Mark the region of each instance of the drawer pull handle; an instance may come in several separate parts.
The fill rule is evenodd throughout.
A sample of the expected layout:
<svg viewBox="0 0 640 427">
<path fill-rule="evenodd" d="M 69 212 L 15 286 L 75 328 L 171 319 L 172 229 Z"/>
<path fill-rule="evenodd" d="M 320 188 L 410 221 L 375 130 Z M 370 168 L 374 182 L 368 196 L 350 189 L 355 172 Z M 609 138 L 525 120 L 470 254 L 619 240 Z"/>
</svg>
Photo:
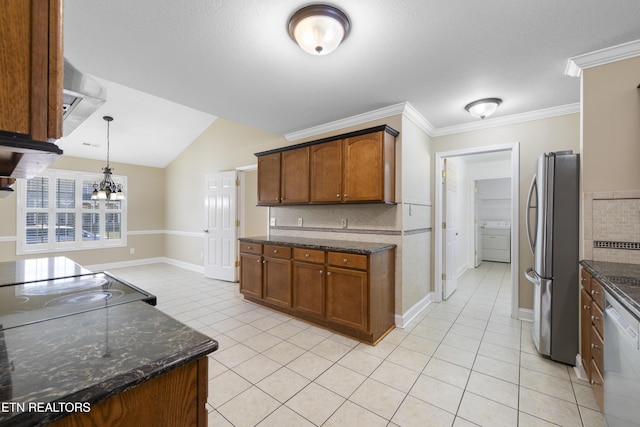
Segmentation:
<svg viewBox="0 0 640 427">
<path fill-rule="evenodd" d="M 592 349 L 600 348 L 600 346 L 596 345 L 598 344 L 592 343 L 591 346 Z"/>
<path fill-rule="evenodd" d="M 599 385 L 601 384 L 594 379 L 591 380 L 591 385 Z"/>
<path fill-rule="evenodd" d="M 589 305 L 585 305 L 584 304 L 583 309 L 588 310 L 590 309 L 590 306 Z"/>
<path fill-rule="evenodd" d="M 584 283 L 586 280 L 583 278 L 580 279 L 581 283 Z"/>
<path fill-rule="evenodd" d="M 599 321 L 600 319 L 600 318 L 594 315 L 591 316 L 592 321 Z"/>
<path fill-rule="evenodd" d="M 593 290 L 591 292 L 592 295 L 596 295 L 600 293 L 600 292 Z"/>
<path fill-rule="evenodd" d="M 252 250 L 250 249 L 254 249 L 250 246 L 248 246 L 247 249 Z"/>
</svg>

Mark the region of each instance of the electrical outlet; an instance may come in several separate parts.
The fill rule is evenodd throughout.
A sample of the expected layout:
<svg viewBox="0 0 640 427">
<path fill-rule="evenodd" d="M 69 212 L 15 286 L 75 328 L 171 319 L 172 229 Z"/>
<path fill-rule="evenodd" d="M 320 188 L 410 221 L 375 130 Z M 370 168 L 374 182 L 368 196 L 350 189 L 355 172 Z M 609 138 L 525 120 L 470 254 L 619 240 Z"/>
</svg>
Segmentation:
<svg viewBox="0 0 640 427">
<path fill-rule="evenodd" d="M 298 218 L 298 219 L 297 223 L 299 227 L 302 227 L 303 223 L 303 218 Z"/>
<path fill-rule="evenodd" d="M 342 220 L 342 228 L 345 229 L 347 228 L 347 220 L 348 219 L 344 218 Z"/>
<path fill-rule="evenodd" d="M 271 227 L 275 227 L 276 225 L 276 218 L 270 218 L 270 225 Z"/>
<path fill-rule="evenodd" d="M 135 248 L 131 247 L 133 248 L 130 248 L 130 254 L 135 254 Z"/>
</svg>

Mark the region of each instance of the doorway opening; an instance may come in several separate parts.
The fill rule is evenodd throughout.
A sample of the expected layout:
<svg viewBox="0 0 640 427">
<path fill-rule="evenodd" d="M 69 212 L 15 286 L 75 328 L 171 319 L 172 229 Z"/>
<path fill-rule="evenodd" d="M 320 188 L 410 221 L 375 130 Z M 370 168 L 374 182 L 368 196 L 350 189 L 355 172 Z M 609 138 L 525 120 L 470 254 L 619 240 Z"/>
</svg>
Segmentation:
<svg viewBox="0 0 640 427">
<path fill-rule="evenodd" d="M 511 317 L 518 318 L 519 294 L 518 268 L 519 190 L 519 143 L 507 144 L 436 153 L 435 158 L 435 177 L 443 177 L 437 180 L 435 187 L 434 258 L 434 301 L 438 302 L 446 299 L 455 292 L 456 278 L 469 268 L 475 268 L 482 257 L 501 257 L 499 262 L 510 262 L 512 290 L 511 307 Z M 487 254 L 483 254 L 483 235 L 486 228 L 488 233 L 494 230 L 496 235 L 509 236 L 496 238 L 503 243 L 497 247 L 490 247 Z M 484 194 L 492 197 L 491 201 L 485 200 L 486 206 L 482 207 L 483 199 L 475 191 L 477 183 L 488 184 Z M 494 179 L 506 179 L 507 181 L 488 183 Z M 487 222 L 484 230 L 482 221 Z M 503 192 L 505 184 L 507 195 Z M 455 175 L 451 178 L 451 169 Z M 500 228 L 505 231 L 496 231 Z M 506 249 L 505 239 L 508 243 Z"/>
</svg>

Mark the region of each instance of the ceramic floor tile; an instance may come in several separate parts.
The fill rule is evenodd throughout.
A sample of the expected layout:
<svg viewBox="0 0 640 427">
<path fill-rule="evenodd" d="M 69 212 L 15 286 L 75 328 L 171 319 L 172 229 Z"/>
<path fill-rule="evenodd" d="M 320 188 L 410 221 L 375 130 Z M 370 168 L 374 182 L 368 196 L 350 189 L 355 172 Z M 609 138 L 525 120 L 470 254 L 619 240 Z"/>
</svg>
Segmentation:
<svg viewBox="0 0 640 427">
<path fill-rule="evenodd" d="M 404 399 L 406 394 L 386 385 L 372 379 L 367 379 L 354 393 L 350 398 L 351 401 L 369 410 L 386 419 L 390 419 L 394 414 Z"/>
<path fill-rule="evenodd" d="M 286 365 L 288 368 L 310 380 L 314 380 L 331 366 L 333 365 L 333 362 L 311 352 L 306 352 Z"/>
<path fill-rule="evenodd" d="M 248 381 L 254 384 L 275 372 L 283 366 L 280 364 L 260 354 L 240 364 L 233 368 L 233 371 Z"/>
<path fill-rule="evenodd" d="M 579 407 L 579 412 L 580 412 L 583 424 L 584 427 L 601 427 L 605 425 L 604 415 L 598 410 L 596 410 L 580 406 Z"/>
<path fill-rule="evenodd" d="M 346 354 L 351 351 L 351 347 L 345 345 L 329 339 L 322 342 L 310 350 L 311 351 L 325 358 L 335 362 L 342 358 Z"/>
<path fill-rule="evenodd" d="M 208 413 L 208 426 L 225 427 L 234 427 L 233 425 L 218 412 L 214 410 Z"/>
<path fill-rule="evenodd" d="M 456 417 L 452 427 L 475 427 L 479 425 L 474 423 L 473 423 L 461 417 L 457 416 Z"/>
<path fill-rule="evenodd" d="M 261 353 L 270 348 L 282 342 L 283 340 L 277 337 L 266 332 L 261 332 L 261 333 L 243 341 L 243 344 L 257 352 Z"/>
<path fill-rule="evenodd" d="M 588 408 L 594 410 L 599 411 L 591 385 L 587 383 L 580 383 L 572 382 L 572 384 L 577 402 L 579 406 Z"/>
<path fill-rule="evenodd" d="M 236 344 L 227 349 L 221 350 L 220 349 L 213 353 L 212 357 L 221 363 L 229 368 L 232 368 L 256 356 L 258 353 L 250 348 L 245 346 L 242 344 Z"/>
<path fill-rule="evenodd" d="M 483 341 L 505 347 L 515 350 L 519 351 L 521 346 L 521 341 L 519 336 L 515 336 L 503 335 L 499 333 L 488 331 L 486 331 Z"/>
<path fill-rule="evenodd" d="M 384 340 L 374 346 L 364 343 L 360 343 L 354 348 L 358 350 L 372 355 L 383 359 L 387 357 L 397 346 L 389 342 L 385 342 Z"/>
<path fill-rule="evenodd" d="M 323 427 L 342 427 L 346 426 L 353 427 L 386 427 L 389 421 L 349 401 L 346 401 L 323 425 Z"/>
<path fill-rule="evenodd" d="M 546 421 L 528 414 L 523 412 L 519 412 L 518 427 L 556 427 L 557 425 Z M 602 425 L 597 427 L 603 427 Z"/>
<path fill-rule="evenodd" d="M 440 329 L 430 326 L 427 324 L 420 324 L 413 329 L 410 333 L 412 335 L 427 339 L 432 341 L 439 342 L 443 339 L 447 332 L 447 330 Z"/>
<path fill-rule="evenodd" d="M 334 393 L 314 383 L 310 383 L 309 385 L 297 394 L 286 403 L 288 407 L 313 423 L 317 425 L 323 424 L 346 400 L 335 393 Z"/>
<path fill-rule="evenodd" d="M 465 368 L 471 369 L 474 363 L 476 356 L 476 352 L 470 352 L 453 347 L 443 343 L 438 348 L 432 357 L 442 360 L 461 366 Z"/>
<path fill-rule="evenodd" d="M 400 346 L 399 346 L 388 356 L 386 360 L 413 370 L 419 373 L 424 369 L 431 357 L 422 353 Z M 342 363 L 342 359 L 341 361 L 338 363 Z"/>
<path fill-rule="evenodd" d="M 434 341 L 417 336 L 410 335 L 401 342 L 399 346 L 415 351 L 422 353 L 429 356 L 433 355 L 439 344 L 439 342 Z"/>
<path fill-rule="evenodd" d="M 462 388 L 466 386 L 471 370 L 451 363 L 434 358 L 432 358 L 423 371 L 424 374 L 448 383 L 457 387 Z"/>
<path fill-rule="evenodd" d="M 453 414 L 457 413 L 464 390 L 447 383 L 426 375 L 421 375 L 412 388 L 409 393 L 412 396 Z"/>
<path fill-rule="evenodd" d="M 257 426 L 262 427 L 283 427 L 287 426 L 304 427 L 314 427 L 314 424 L 292 410 L 285 406 L 281 406 L 259 423 Z M 218 425 L 210 422 L 208 427 L 218 427 Z"/>
<path fill-rule="evenodd" d="M 310 380 L 285 367 L 283 367 L 265 378 L 256 384 L 259 388 L 280 402 L 284 403 L 309 384 Z"/>
<path fill-rule="evenodd" d="M 409 391 L 416 381 L 420 374 L 417 372 L 394 363 L 388 361 L 384 361 L 371 375 L 370 378 L 392 387 L 405 393 Z"/>
<path fill-rule="evenodd" d="M 472 371 L 467 385 L 466 390 L 515 409 L 518 409 L 518 385 L 490 376 L 478 372 Z"/>
<path fill-rule="evenodd" d="M 382 363 L 383 359 L 356 349 L 354 349 L 348 353 L 337 362 L 339 364 L 355 371 L 363 375 L 368 376 Z"/>
<path fill-rule="evenodd" d="M 244 325 L 230 331 L 225 332 L 225 336 L 226 335 L 238 342 L 243 342 L 253 337 L 262 333 L 263 332 L 259 329 L 252 326 L 244 324 Z"/>
<path fill-rule="evenodd" d="M 517 426 L 518 420 L 518 410 L 511 408 L 465 390 L 457 415 L 471 422 L 482 426 L 499 427 L 510 427 Z"/>
<path fill-rule="evenodd" d="M 280 405 L 276 400 L 256 387 L 252 387 L 226 403 L 216 410 L 235 426 L 253 426 L 265 418 L 272 412 L 276 410 Z"/>
<path fill-rule="evenodd" d="M 304 330 L 287 339 L 287 341 L 300 347 L 308 350 L 314 347 L 323 341 L 327 339 L 327 338 L 317 334 Z"/>
<path fill-rule="evenodd" d="M 216 360 L 210 354 L 208 357 L 208 375 L 209 379 L 213 378 L 229 370 L 229 368 L 228 368 Z"/>
<path fill-rule="evenodd" d="M 262 354 L 283 365 L 287 364 L 304 353 L 305 353 L 305 350 L 295 345 L 288 342 L 284 341 L 270 348 L 262 353 Z"/>
<path fill-rule="evenodd" d="M 228 371 L 214 378 L 209 380 L 208 389 L 208 402 L 216 409 L 241 393 L 251 387 L 251 383 L 247 381 L 232 371 Z"/>
<path fill-rule="evenodd" d="M 446 411 L 421 400 L 411 396 L 407 396 L 402 403 L 392 418 L 392 424 L 397 426 L 408 427 L 448 427 L 452 425 L 454 419 L 454 415 Z"/>
<path fill-rule="evenodd" d="M 366 378 L 365 376 L 338 364 L 335 364 L 314 380 L 314 382 L 346 398 L 347 398 L 363 383 Z"/>
<path fill-rule="evenodd" d="M 488 343 L 483 341 L 480 346 L 478 353 L 480 355 L 495 359 L 518 366 L 520 365 L 520 352 L 518 351 L 494 344 Z"/>
<path fill-rule="evenodd" d="M 288 339 L 302 331 L 303 329 L 288 322 L 282 323 L 268 330 L 268 332 L 284 340 Z"/>
<path fill-rule="evenodd" d="M 470 338 L 453 333 L 449 332 L 442 341 L 442 343 L 456 348 L 470 352 L 477 353 L 481 340 L 477 339 Z"/>
<path fill-rule="evenodd" d="M 539 354 L 531 354 L 522 352 L 521 357 L 521 367 L 554 376 L 562 379 L 569 380 L 570 378 L 567 366 L 559 363 L 557 363 L 545 358 Z"/>
<path fill-rule="evenodd" d="M 474 364 L 473 369 L 475 371 L 501 379 L 515 384 L 519 384 L 519 370 L 518 366 L 495 359 L 480 355 L 478 355 Z"/>
<path fill-rule="evenodd" d="M 482 340 L 485 330 L 476 328 L 465 325 L 461 325 L 456 323 L 453 324 L 449 332 L 469 338 L 477 340 Z"/>
<path fill-rule="evenodd" d="M 577 405 L 536 391 L 521 387 L 520 390 L 520 398 L 519 407 L 520 411 L 524 412 L 550 422 L 563 426 L 570 427 L 574 426 L 579 427 L 583 425 Z"/>
<path fill-rule="evenodd" d="M 576 397 L 574 393 L 574 389 L 570 381 L 553 376 L 538 372 L 522 367 L 520 370 L 520 385 L 523 387 L 547 394 L 560 399 L 566 400 L 572 403 L 576 403 Z"/>
</svg>

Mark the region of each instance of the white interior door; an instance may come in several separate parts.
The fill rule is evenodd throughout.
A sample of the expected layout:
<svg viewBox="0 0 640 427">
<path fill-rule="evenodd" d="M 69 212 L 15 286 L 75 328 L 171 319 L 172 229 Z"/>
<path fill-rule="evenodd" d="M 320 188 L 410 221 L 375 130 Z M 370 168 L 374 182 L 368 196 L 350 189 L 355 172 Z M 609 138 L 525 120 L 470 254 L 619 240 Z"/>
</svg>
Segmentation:
<svg viewBox="0 0 640 427">
<path fill-rule="evenodd" d="M 204 268 L 206 277 L 228 281 L 237 281 L 236 269 L 237 215 L 237 200 L 236 171 L 230 171 L 206 175 L 205 211 L 206 218 L 205 227 L 205 244 L 204 257 L 205 263 Z"/>
<path fill-rule="evenodd" d="M 481 201 L 481 191 L 478 185 L 477 179 L 474 183 L 474 219 L 475 237 L 474 266 L 477 267 L 481 264 L 483 259 L 482 250 L 482 230 L 480 217 L 479 213 L 479 209 Z"/>
<path fill-rule="evenodd" d="M 457 171 L 453 162 L 444 159 L 443 169 L 445 172 L 443 179 L 443 194 L 444 200 L 443 207 L 445 211 L 443 215 L 445 222 L 444 228 L 445 230 L 444 236 L 443 261 L 443 299 L 447 299 L 457 289 L 457 238 L 458 234 L 457 221 Z"/>
</svg>

